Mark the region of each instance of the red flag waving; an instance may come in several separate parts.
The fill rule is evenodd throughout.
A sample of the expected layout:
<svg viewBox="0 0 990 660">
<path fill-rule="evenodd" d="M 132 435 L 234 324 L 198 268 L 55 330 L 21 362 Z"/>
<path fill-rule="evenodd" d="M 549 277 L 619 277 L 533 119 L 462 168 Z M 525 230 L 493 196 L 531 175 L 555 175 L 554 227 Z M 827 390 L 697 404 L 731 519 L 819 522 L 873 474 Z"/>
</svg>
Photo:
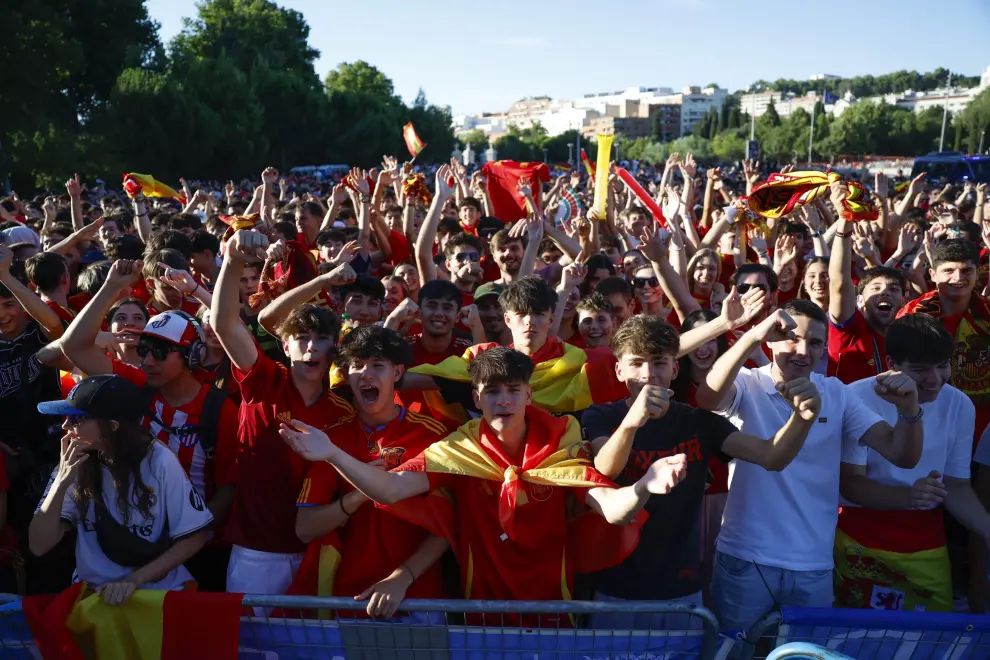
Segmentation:
<svg viewBox="0 0 990 660">
<path fill-rule="evenodd" d="M 530 184 L 535 201 L 539 204 L 542 192 L 542 184 L 550 181 L 550 172 L 547 164 L 536 162 L 518 162 L 510 160 L 502 160 L 485 164 L 481 171 L 487 179 L 487 188 L 496 217 L 505 222 L 520 220 L 528 215 L 526 200 L 518 191 L 518 182 L 524 180 Z"/>
<path fill-rule="evenodd" d="M 403 136 L 407 147 L 414 160 L 422 151 L 426 145 L 418 136 L 412 123 L 410 122 L 403 127 Z"/>
</svg>

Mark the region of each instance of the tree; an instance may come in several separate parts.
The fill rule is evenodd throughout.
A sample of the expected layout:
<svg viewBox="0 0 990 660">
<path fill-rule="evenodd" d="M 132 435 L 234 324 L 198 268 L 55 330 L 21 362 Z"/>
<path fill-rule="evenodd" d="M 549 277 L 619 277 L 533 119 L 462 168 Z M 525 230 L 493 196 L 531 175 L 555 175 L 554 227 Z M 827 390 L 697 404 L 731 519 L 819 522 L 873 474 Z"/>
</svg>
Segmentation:
<svg viewBox="0 0 990 660">
<path fill-rule="evenodd" d="M 475 129 L 459 137 L 461 142 L 470 146 L 475 152 L 480 153 L 487 149 L 489 146 L 489 138 L 484 132 L 479 129 Z"/>
<path fill-rule="evenodd" d="M 709 158 L 713 155 L 712 144 L 708 139 L 701 138 L 692 135 L 681 138 L 670 143 L 668 150 L 671 152 L 678 152 L 682 154 L 689 152 L 693 154 L 696 158 Z"/>
<path fill-rule="evenodd" d="M 982 133 L 990 128 L 990 88 L 984 90 L 974 98 L 966 108 L 958 115 L 956 122 L 961 125 L 964 138 L 963 142 L 968 152 L 974 153 L 978 151 Z M 988 144 L 984 138 L 984 147 Z"/>
<path fill-rule="evenodd" d="M 746 139 L 739 135 L 738 130 L 729 130 L 721 132 L 712 139 L 711 144 L 712 150 L 720 161 L 735 161 L 743 159 L 746 154 Z"/>
<path fill-rule="evenodd" d="M 772 97 L 769 102 L 766 110 L 759 119 L 764 121 L 765 123 L 774 128 L 780 126 L 781 120 L 774 103 Z"/>
<path fill-rule="evenodd" d="M 325 85 L 328 93 L 341 92 L 352 92 L 366 94 L 371 97 L 382 99 L 392 99 L 397 100 L 394 91 L 394 86 L 391 80 L 375 67 L 361 60 L 351 63 L 341 63 L 335 70 L 331 70 L 326 76 Z"/>
</svg>

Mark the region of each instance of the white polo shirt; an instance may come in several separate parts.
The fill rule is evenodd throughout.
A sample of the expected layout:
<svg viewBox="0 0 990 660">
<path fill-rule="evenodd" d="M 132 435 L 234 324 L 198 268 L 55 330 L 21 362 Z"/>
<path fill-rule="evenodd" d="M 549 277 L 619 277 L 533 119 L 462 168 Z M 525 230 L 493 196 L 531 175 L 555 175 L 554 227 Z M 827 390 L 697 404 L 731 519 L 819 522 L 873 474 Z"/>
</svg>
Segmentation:
<svg viewBox="0 0 990 660">
<path fill-rule="evenodd" d="M 857 444 L 868 430 L 883 419 L 850 394 L 842 381 L 812 373 L 810 378 L 818 388 L 823 408 L 798 455 L 783 471 L 771 472 L 755 464 L 735 460 L 730 463 L 729 492 L 717 545 L 719 551 L 740 559 L 795 571 L 827 570 L 833 568 L 833 546 L 839 506 L 839 474 L 843 443 Z M 741 369 L 735 381 L 735 396 L 726 409 L 719 411 L 743 432 L 771 440 L 793 413 L 792 409 L 775 389 L 771 374 L 772 364 L 756 369 Z"/>
<path fill-rule="evenodd" d="M 924 436 L 923 451 L 917 466 L 911 469 L 902 469 L 891 463 L 873 449 L 857 443 L 843 445 L 842 462 L 867 467 L 867 476 L 873 481 L 891 486 L 912 486 L 917 480 L 927 477 L 933 469 L 945 476 L 962 479 L 969 479 L 975 421 L 975 407 L 967 395 L 951 385 L 944 385 L 935 401 L 922 404 L 924 415 L 922 420 Z M 879 397 L 875 391 L 875 378 L 867 378 L 848 385 L 848 392 L 886 420 L 892 426 L 897 423 L 898 415 L 895 406 Z M 842 506 L 855 506 L 844 501 Z"/>
</svg>

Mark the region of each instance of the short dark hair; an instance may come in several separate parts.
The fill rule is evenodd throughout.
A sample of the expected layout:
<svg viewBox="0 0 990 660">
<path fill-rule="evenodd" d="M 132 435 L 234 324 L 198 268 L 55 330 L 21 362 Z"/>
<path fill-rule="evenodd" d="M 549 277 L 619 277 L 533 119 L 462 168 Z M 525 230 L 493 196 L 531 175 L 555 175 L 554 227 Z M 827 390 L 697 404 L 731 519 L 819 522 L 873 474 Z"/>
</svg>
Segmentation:
<svg viewBox="0 0 990 660">
<path fill-rule="evenodd" d="M 576 308 L 576 313 L 585 312 L 596 313 L 601 312 L 605 312 L 610 315 L 614 314 L 614 308 L 611 302 L 599 292 L 595 291 L 590 295 L 580 300 Z"/>
<path fill-rule="evenodd" d="M 275 330 L 279 338 L 283 340 L 306 333 L 313 333 L 329 335 L 336 344 L 340 328 L 340 322 L 336 315 L 327 308 L 311 304 L 304 304 L 290 311 L 286 317 L 280 321 Z"/>
<path fill-rule="evenodd" d="M 738 286 L 744 277 L 751 274 L 757 274 L 762 275 L 767 279 L 770 289 L 770 294 L 775 293 L 778 289 L 778 281 L 777 276 L 773 269 L 765 264 L 753 263 L 748 263 L 738 266 L 733 276 L 733 285 Z"/>
<path fill-rule="evenodd" d="M 438 223 L 437 234 L 438 237 L 450 234 L 454 234 L 454 235 L 464 232 L 460 224 L 456 219 L 450 218 L 441 218 Z"/>
<path fill-rule="evenodd" d="M 931 254 L 931 269 L 937 269 L 942 263 L 971 263 L 978 266 L 980 261 L 979 249 L 970 240 L 963 238 L 943 240 L 933 248 Z"/>
<path fill-rule="evenodd" d="M 385 287 L 379 279 L 366 275 L 359 275 L 354 282 L 345 285 L 340 288 L 340 299 L 342 303 L 346 301 L 349 296 L 356 293 L 367 295 L 382 301 L 385 296 Z"/>
<path fill-rule="evenodd" d="M 955 345 L 955 340 L 939 319 L 923 313 L 904 315 L 892 322 L 888 328 L 886 336 L 886 353 L 896 363 L 901 364 L 908 361 L 916 364 L 927 365 L 941 364 L 951 359 Z"/>
<path fill-rule="evenodd" d="M 174 269 L 188 271 L 189 267 L 187 258 L 175 249 L 163 249 L 156 252 L 146 252 L 143 262 L 142 271 L 143 278 L 152 280 L 156 279 L 157 268 L 159 261 Z"/>
<path fill-rule="evenodd" d="M 907 287 L 907 281 L 902 271 L 891 267 L 879 266 L 866 269 L 860 278 L 857 284 L 857 294 L 861 295 L 869 283 L 882 277 L 894 279 L 897 283 L 903 295 Z"/>
<path fill-rule="evenodd" d="M 504 312 L 511 312 L 519 314 L 538 314 L 554 312 L 558 301 L 558 295 L 547 281 L 537 276 L 527 276 L 508 284 L 504 290 L 499 294 L 499 304 Z"/>
<path fill-rule="evenodd" d="M 106 316 L 105 320 L 108 326 L 119 308 L 125 305 L 133 305 L 138 307 L 144 314 L 146 321 L 151 318 L 146 305 L 140 299 L 128 297 L 117 301 L 111 306 Z"/>
<path fill-rule="evenodd" d="M 462 305 L 462 295 L 460 290 L 451 282 L 447 280 L 431 280 L 425 284 L 420 288 L 418 296 L 420 306 L 428 299 L 450 300 L 456 303 L 459 309 Z"/>
<path fill-rule="evenodd" d="M 219 254 L 220 250 L 220 242 L 218 238 L 209 233 L 205 230 L 199 229 L 192 235 L 191 240 L 192 245 L 191 254 L 206 252 L 207 250 L 215 256 Z"/>
<path fill-rule="evenodd" d="M 131 234 L 121 234 L 114 237 L 108 241 L 104 252 L 107 258 L 113 260 L 121 259 L 134 260 L 142 260 L 145 249 L 145 245 L 137 235 Z"/>
<path fill-rule="evenodd" d="M 666 355 L 676 358 L 679 351 L 679 335 L 676 329 L 661 317 L 643 314 L 638 314 L 631 317 L 617 329 L 611 340 L 611 346 L 614 354 L 618 357 L 624 354 L 638 355 L 643 357 Z"/>
<path fill-rule="evenodd" d="M 476 209 L 480 214 L 482 211 L 482 206 L 481 202 L 477 199 L 473 197 L 468 196 L 463 199 L 458 206 L 458 209 L 466 207 L 470 207 Z"/>
<path fill-rule="evenodd" d="M 633 291 L 631 285 L 626 279 L 616 276 L 612 276 L 607 278 L 600 280 L 594 288 L 593 294 L 600 294 L 606 297 L 612 294 L 620 294 L 625 297 L 628 301 L 633 299 Z"/>
<path fill-rule="evenodd" d="M 603 251 L 607 248 L 613 248 L 621 251 L 622 245 L 620 240 L 617 236 L 609 235 L 605 235 L 600 237 L 600 246 Z"/>
<path fill-rule="evenodd" d="M 803 316 L 823 324 L 827 329 L 828 325 L 828 318 L 825 311 L 821 309 L 818 305 L 809 300 L 799 299 L 795 298 L 784 303 L 780 308 L 790 316 Z"/>
<path fill-rule="evenodd" d="M 797 223 L 786 223 L 783 228 L 785 235 L 801 235 L 804 239 L 810 238 L 810 230 L 806 225 Z"/>
<path fill-rule="evenodd" d="M 525 235 L 516 237 L 510 236 L 510 227 L 505 227 L 496 232 L 489 240 L 489 244 L 492 250 L 495 251 L 508 244 L 514 242 L 518 242 L 522 244 L 523 248 L 527 247 L 528 243 L 528 239 Z"/>
<path fill-rule="evenodd" d="M 147 253 L 156 253 L 165 249 L 169 249 L 177 251 L 184 257 L 188 259 L 192 252 L 192 242 L 190 238 L 181 232 L 171 229 L 167 229 L 152 234 L 146 244 L 145 249 Z"/>
<path fill-rule="evenodd" d="M 330 246 L 331 243 L 338 242 L 342 244 L 346 243 L 347 241 L 345 234 L 338 230 L 325 230 L 320 232 L 317 236 L 316 242 L 318 246 Z"/>
<path fill-rule="evenodd" d="M 297 207 L 303 211 L 317 218 L 322 218 L 324 214 L 322 209 L 319 204 L 311 201 L 301 202 Z"/>
<path fill-rule="evenodd" d="M 15 260 L 11 264 L 10 269 L 10 273 L 13 277 L 24 285 L 28 285 L 25 269 L 24 262 Z M 7 287 L 0 283 L 0 298 L 10 299 L 14 297 L 11 291 Z"/>
<path fill-rule="evenodd" d="M 128 227 L 132 227 L 134 218 L 132 212 L 122 209 L 112 211 L 109 215 L 105 216 L 104 223 L 109 222 L 114 223 L 122 234 Z"/>
<path fill-rule="evenodd" d="M 109 260 L 105 260 L 86 265 L 79 273 L 77 279 L 77 288 L 81 291 L 90 295 L 95 295 L 104 284 L 109 274 L 113 262 Z"/>
<path fill-rule="evenodd" d="M 468 371 L 473 389 L 495 384 L 510 383 L 529 383 L 533 373 L 533 363 L 529 357 L 516 350 L 505 347 L 495 347 L 480 352 L 469 364 Z"/>
<path fill-rule="evenodd" d="M 340 344 L 338 360 L 340 366 L 349 365 L 356 360 L 384 359 L 396 365 L 409 366 L 412 361 L 412 351 L 410 347 L 397 332 L 377 325 L 364 325 L 356 328 L 347 335 Z"/>
<path fill-rule="evenodd" d="M 63 277 L 67 275 L 67 271 L 65 258 L 59 254 L 52 252 L 43 252 L 30 257 L 25 264 L 25 272 L 30 282 L 41 291 L 46 292 L 56 289 Z"/>
<path fill-rule="evenodd" d="M 452 256 L 456 248 L 463 246 L 467 246 L 473 248 L 481 254 L 483 251 L 483 245 L 478 237 L 463 232 L 461 233 L 452 235 L 446 244 L 444 250 L 444 256 L 448 258 Z"/>
<path fill-rule="evenodd" d="M 294 222 L 284 221 L 279 221 L 274 224 L 273 227 L 274 232 L 286 240 L 295 240 L 297 236 L 296 226 L 295 226 Z"/>
<path fill-rule="evenodd" d="M 178 230 L 186 228 L 196 230 L 200 229 L 202 226 L 202 222 L 197 215 L 190 213 L 176 213 L 169 218 L 169 228 L 176 230 Z"/>
</svg>

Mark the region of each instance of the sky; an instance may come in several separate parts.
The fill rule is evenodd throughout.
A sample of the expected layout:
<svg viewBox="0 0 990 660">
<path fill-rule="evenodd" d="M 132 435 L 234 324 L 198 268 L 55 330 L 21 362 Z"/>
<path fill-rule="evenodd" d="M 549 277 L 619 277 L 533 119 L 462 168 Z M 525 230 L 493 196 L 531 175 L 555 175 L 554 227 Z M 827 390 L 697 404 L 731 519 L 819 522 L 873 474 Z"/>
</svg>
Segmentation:
<svg viewBox="0 0 990 660">
<path fill-rule="evenodd" d="M 351 3 L 340 0 L 276 0 L 280 5 L 302 12 L 310 27 L 310 45 L 321 52 L 315 68 L 321 79 L 341 62 L 368 61 L 392 79 L 397 93 L 410 103 L 421 87 L 431 103 L 451 106 L 455 115 L 503 111 L 521 97 L 546 95 L 559 100 L 635 86 L 680 88 L 715 83 L 734 92 L 760 79 L 808 79 L 812 74 L 877 75 L 903 69 L 927 72 L 941 65 L 964 75 L 978 75 L 990 65 L 990 2 L 983 0 L 851 0 L 769 2 L 752 0 L 464 0 L 378 0 L 368 3 Z M 196 0 L 147 0 L 148 13 L 161 24 L 160 37 L 166 43 L 182 29 L 182 18 L 196 16 Z"/>
</svg>

